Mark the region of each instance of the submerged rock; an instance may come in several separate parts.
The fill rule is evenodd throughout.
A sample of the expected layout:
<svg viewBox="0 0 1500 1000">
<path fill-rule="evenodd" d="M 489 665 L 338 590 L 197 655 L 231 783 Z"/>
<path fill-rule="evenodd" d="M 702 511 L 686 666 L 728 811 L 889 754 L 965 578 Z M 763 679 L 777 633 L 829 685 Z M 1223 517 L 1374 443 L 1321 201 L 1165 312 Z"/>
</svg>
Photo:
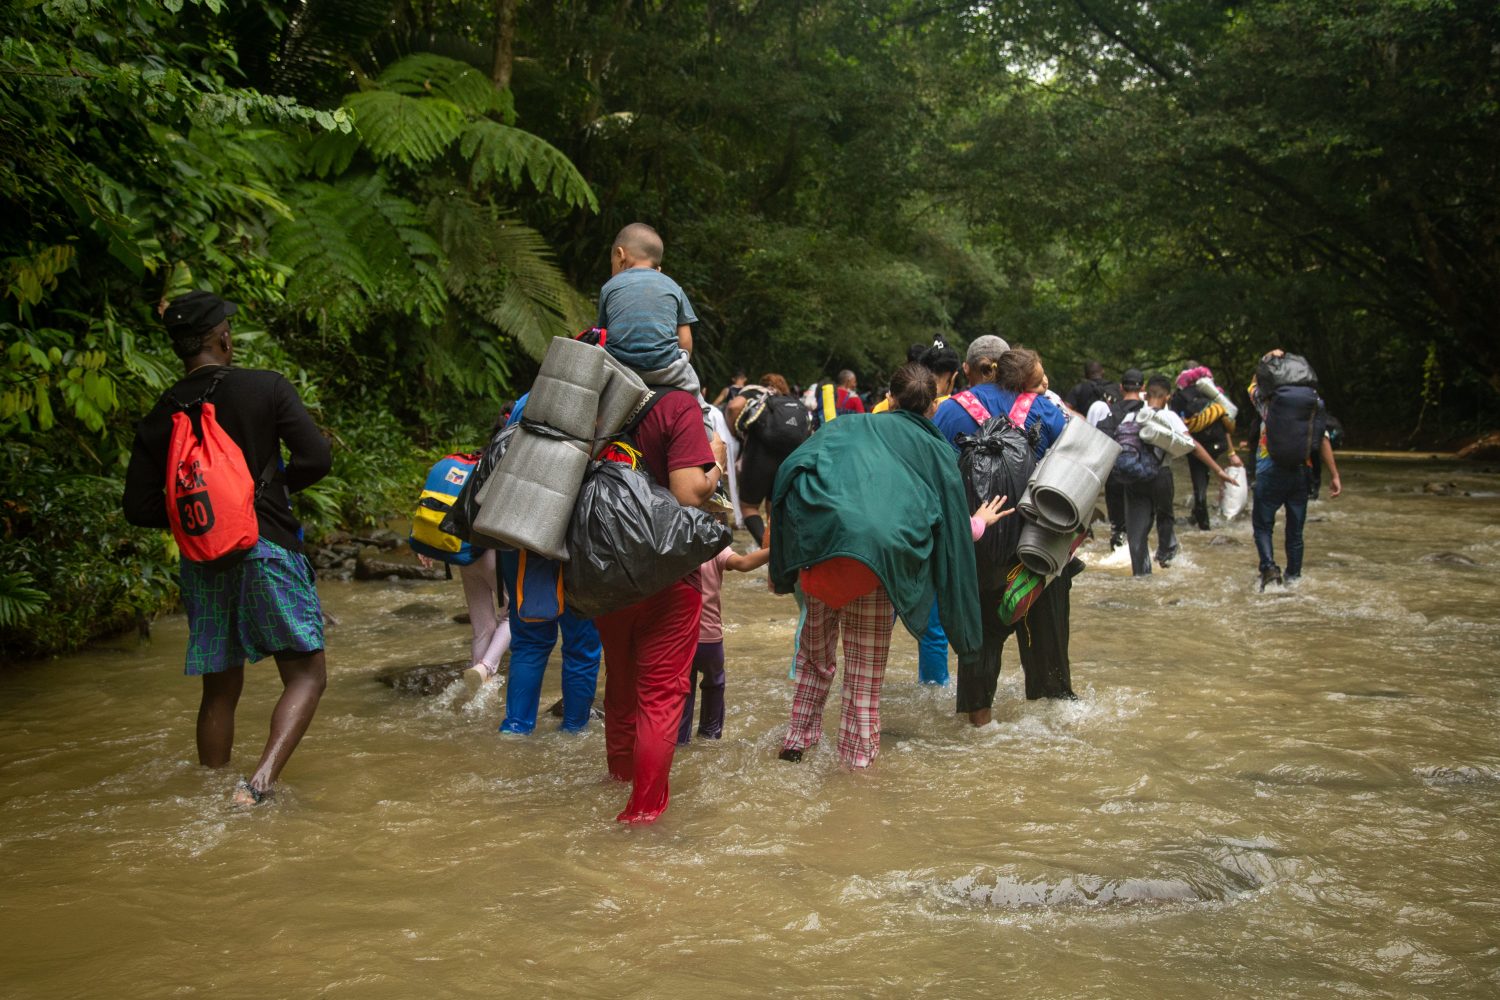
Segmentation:
<svg viewBox="0 0 1500 1000">
<path fill-rule="evenodd" d="M 1241 540 L 1220 534 L 1216 534 L 1207 542 L 1211 546 L 1236 546 L 1244 544 Z"/>
<path fill-rule="evenodd" d="M 386 668 L 374 678 L 399 693 L 421 696 L 430 696 L 440 693 L 460 677 L 462 673 L 470 664 L 467 659 L 442 663 L 414 665 Z"/>
<path fill-rule="evenodd" d="M 398 617 L 409 618 L 433 618 L 442 614 L 442 609 L 430 603 L 416 602 L 414 603 L 406 604 L 394 609 L 390 613 Z"/>
<path fill-rule="evenodd" d="M 1477 567 L 1477 562 L 1471 558 L 1452 551 L 1440 551 L 1425 555 L 1417 559 L 1419 563 L 1450 565 L 1466 567 Z"/>
<path fill-rule="evenodd" d="M 360 550 L 354 570 L 354 577 L 359 580 L 385 579 L 389 578 L 425 580 L 441 580 L 447 578 L 442 564 L 425 567 L 414 561 L 408 561 L 386 555 L 372 545 Z"/>
<path fill-rule="evenodd" d="M 1445 483 L 1430 481 L 1423 484 L 1422 492 L 1429 495 L 1446 496 L 1468 496 L 1467 491 L 1462 490 L 1457 483 L 1449 481 Z"/>
</svg>

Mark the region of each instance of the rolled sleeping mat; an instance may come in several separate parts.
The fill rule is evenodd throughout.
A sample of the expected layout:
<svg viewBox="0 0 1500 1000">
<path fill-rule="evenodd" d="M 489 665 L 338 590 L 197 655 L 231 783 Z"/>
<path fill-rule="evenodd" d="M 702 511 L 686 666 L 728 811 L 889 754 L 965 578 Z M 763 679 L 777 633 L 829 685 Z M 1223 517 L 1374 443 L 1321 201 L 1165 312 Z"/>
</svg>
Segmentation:
<svg viewBox="0 0 1500 1000">
<path fill-rule="evenodd" d="M 633 371 L 605 352 L 601 351 L 604 356 L 605 383 L 600 394 L 594 436 L 596 440 L 593 449 L 595 456 L 609 444 L 609 437 L 618 433 L 645 399 L 649 391 L 644 381 Z"/>
<path fill-rule="evenodd" d="M 545 424 L 572 438 L 591 441 L 595 434 L 601 392 L 606 385 L 605 362 L 606 352 L 600 347 L 558 336 L 551 341 L 527 401 L 523 421 Z"/>
<path fill-rule="evenodd" d="M 473 532 L 507 547 L 522 548 L 559 561 L 567 561 L 566 531 L 590 458 L 589 446 L 584 442 L 564 440 L 536 433 L 523 424 L 491 478 L 491 485 L 473 525 Z"/>
<path fill-rule="evenodd" d="M 1061 531 L 1076 531 L 1096 504 L 1121 448 L 1116 442 L 1084 421 L 1076 418 L 1068 421 L 1062 433 L 1034 472 L 1026 491 L 1036 512 L 1035 520 L 1047 527 Z"/>
<path fill-rule="evenodd" d="M 1152 410 L 1148 406 L 1136 411 L 1136 420 L 1139 424 L 1139 435 L 1142 442 L 1162 449 L 1172 457 L 1181 457 L 1194 452 L 1195 442 L 1191 435 L 1184 431 L 1179 431 L 1162 416 L 1160 411 Z"/>
<path fill-rule="evenodd" d="M 1209 376 L 1198 379 L 1194 384 L 1198 393 L 1211 401 L 1219 403 L 1224 409 L 1231 423 L 1237 419 L 1237 407 Z"/>
<path fill-rule="evenodd" d="M 1018 559 L 1027 568 L 1043 576 L 1051 576 L 1060 572 L 1070 558 L 1076 531 L 1054 531 L 1035 522 L 1027 521 L 1022 528 L 1017 550 Z"/>
</svg>

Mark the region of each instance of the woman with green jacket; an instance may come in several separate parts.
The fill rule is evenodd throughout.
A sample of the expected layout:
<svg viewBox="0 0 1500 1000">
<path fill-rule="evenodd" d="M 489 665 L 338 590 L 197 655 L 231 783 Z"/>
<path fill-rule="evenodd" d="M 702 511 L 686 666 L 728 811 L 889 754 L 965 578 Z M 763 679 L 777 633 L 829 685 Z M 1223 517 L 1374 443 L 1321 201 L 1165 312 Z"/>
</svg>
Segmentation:
<svg viewBox="0 0 1500 1000">
<path fill-rule="evenodd" d="M 935 377 L 922 365 L 910 363 L 897 370 L 891 381 L 892 411 L 876 415 L 847 415 L 824 426 L 782 464 L 772 495 L 771 583 L 780 594 L 800 586 L 808 603 L 797 656 L 797 687 L 781 759 L 795 761 L 821 738 L 822 713 L 831 687 L 841 633 L 845 656 L 842 713 L 838 743 L 841 761 L 851 768 L 868 767 L 879 751 L 879 698 L 894 620 L 898 615 L 914 636 L 924 631 L 934 599 L 950 643 L 961 653 L 977 653 L 982 643 L 972 542 L 985 527 L 1014 510 L 999 512 L 1005 498 L 994 498 L 971 517 L 950 447 L 928 418 L 936 397 Z"/>
</svg>

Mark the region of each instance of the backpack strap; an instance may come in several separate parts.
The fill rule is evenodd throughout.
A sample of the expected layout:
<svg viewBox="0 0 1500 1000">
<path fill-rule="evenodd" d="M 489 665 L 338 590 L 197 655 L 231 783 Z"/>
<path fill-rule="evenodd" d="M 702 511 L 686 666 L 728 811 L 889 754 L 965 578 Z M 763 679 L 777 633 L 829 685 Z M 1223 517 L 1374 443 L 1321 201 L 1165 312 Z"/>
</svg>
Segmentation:
<svg viewBox="0 0 1500 1000">
<path fill-rule="evenodd" d="M 231 367 L 226 365 L 220 367 L 218 371 L 212 376 L 207 387 L 201 395 L 193 400 L 183 403 L 169 392 L 165 395 L 179 411 L 185 412 L 206 402 L 211 398 Z"/>
<path fill-rule="evenodd" d="M 955 402 L 978 424 L 982 425 L 990 419 L 991 415 L 987 409 L 972 391 L 967 389 L 949 397 Z"/>
<path fill-rule="evenodd" d="M 1039 394 L 1028 392 L 1018 395 L 1008 415 L 1010 422 L 1018 428 L 1024 428 L 1031 408 Z"/>
</svg>

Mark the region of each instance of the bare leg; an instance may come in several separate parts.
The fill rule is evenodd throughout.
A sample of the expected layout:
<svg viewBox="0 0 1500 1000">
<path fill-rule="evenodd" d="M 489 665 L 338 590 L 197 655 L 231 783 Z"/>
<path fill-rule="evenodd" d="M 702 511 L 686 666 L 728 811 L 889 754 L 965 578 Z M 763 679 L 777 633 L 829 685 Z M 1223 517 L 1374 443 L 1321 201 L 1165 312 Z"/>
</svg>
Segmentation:
<svg viewBox="0 0 1500 1000">
<path fill-rule="evenodd" d="M 979 727 L 986 725 L 992 720 L 992 710 L 989 708 L 984 708 L 967 713 L 972 726 Z"/>
<path fill-rule="evenodd" d="M 270 791 L 309 726 L 327 682 L 324 652 L 318 651 L 310 654 L 276 655 L 276 661 L 284 686 L 284 691 L 273 712 L 269 737 L 256 771 L 250 780 L 251 787 L 261 793 Z"/>
<path fill-rule="evenodd" d="M 220 672 L 202 676 L 202 696 L 197 720 L 196 739 L 200 765 L 212 768 L 221 768 L 229 762 L 233 746 L 235 710 L 243 688 L 244 669 L 243 665 Z"/>
</svg>

